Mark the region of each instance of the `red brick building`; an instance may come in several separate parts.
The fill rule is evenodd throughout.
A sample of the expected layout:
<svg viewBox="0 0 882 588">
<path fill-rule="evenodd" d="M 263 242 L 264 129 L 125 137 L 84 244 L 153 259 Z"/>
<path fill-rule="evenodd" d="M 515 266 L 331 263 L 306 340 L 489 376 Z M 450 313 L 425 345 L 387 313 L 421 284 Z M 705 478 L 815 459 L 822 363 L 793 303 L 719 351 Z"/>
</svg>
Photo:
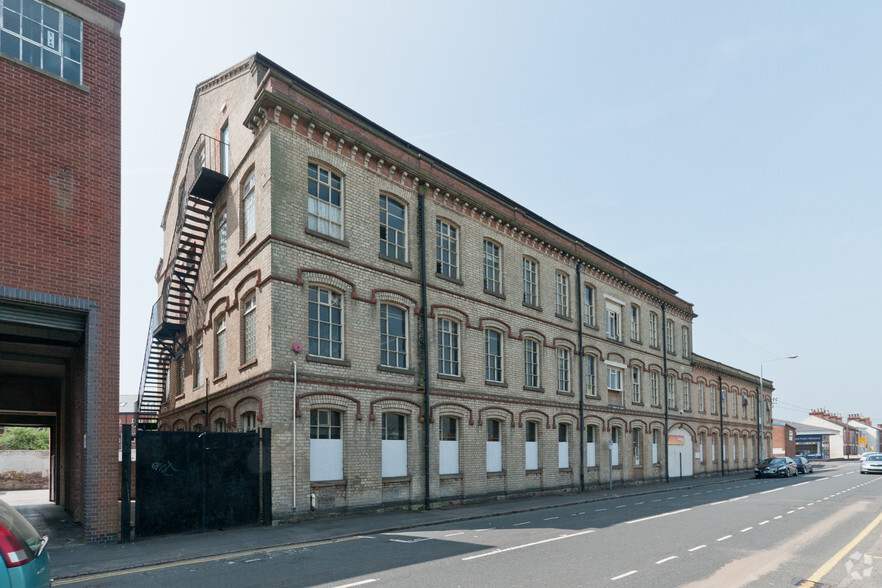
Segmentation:
<svg viewBox="0 0 882 588">
<path fill-rule="evenodd" d="M 0 367 L 0 424 L 49 426 L 52 431 L 52 498 L 83 524 L 86 541 L 111 541 L 118 536 L 118 476 L 117 455 L 119 372 L 120 179 L 121 28 L 125 6 L 118 0 L 0 0 L 0 161 L 4 170 L 0 180 Z"/>
</svg>

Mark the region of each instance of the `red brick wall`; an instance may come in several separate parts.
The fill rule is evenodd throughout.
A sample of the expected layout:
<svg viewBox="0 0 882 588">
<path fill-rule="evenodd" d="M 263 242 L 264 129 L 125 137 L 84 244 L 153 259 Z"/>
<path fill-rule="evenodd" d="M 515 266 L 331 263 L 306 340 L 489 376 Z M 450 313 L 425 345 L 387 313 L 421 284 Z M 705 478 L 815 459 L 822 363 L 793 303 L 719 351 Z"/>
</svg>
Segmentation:
<svg viewBox="0 0 882 588">
<path fill-rule="evenodd" d="M 115 539 L 118 527 L 118 475 L 117 454 L 119 370 L 120 182 L 121 153 L 120 134 L 121 38 L 116 34 L 83 20 L 83 87 L 78 87 L 0 56 L 0 187 L 0 253 L 0 285 L 35 292 L 53 294 L 89 301 L 95 310 L 91 314 L 86 359 L 90 384 L 78 394 L 88 394 L 88 398 L 74 400 L 86 413 L 79 418 L 90 447 L 84 452 L 81 441 L 67 448 L 75 454 L 69 467 L 83 470 L 74 476 L 73 494 L 83 491 L 82 514 L 87 540 Z M 121 23 L 123 10 L 117 3 L 100 0 L 84 0 L 80 3 Z"/>
<path fill-rule="evenodd" d="M 776 456 L 785 455 L 791 457 L 795 456 L 795 429 L 788 425 L 773 425 L 773 452 L 772 456 Z M 783 449 L 783 453 L 779 452 Z"/>
</svg>

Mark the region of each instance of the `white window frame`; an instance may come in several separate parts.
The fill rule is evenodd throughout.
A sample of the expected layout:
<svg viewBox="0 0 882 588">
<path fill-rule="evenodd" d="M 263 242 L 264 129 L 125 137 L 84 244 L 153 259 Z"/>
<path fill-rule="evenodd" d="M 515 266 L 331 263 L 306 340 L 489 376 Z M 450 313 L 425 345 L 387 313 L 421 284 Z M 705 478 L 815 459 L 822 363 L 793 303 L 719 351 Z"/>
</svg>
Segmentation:
<svg viewBox="0 0 882 588">
<path fill-rule="evenodd" d="M 681 327 L 681 352 L 682 357 L 687 358 L 690 356 L 689 343 L 689 328 L 685 325 Z"/>
<path fill-rule="evenodd" d="M 214 271 L 216 272 L 222 269 L 227 264 L 227 211 L 223 210 L 216 216 L 215 241 L 215 263 Z"/>
<path fill-rule="evenodd" d="M 380 255 L 403 262 L 407 260 L 408 251 L 407 246 L 408 224 L 407 206 L 397 199 L 385 194 L 379 194 L 379 205 L 380 215 L 379 219 L 380 235 Z M 401 209 L 399 217 L 398 211 L 390 211 L 389 202 Z M 394 226 L 389 220 L 400 220 L 401 226 Z"/>
<path fill-rule="evenodd" d="M 705 395 L 704 382 L 699 380 L 698 385 L 698 396 L 697 400 L 698 408 L 698 412 L 703 413 L 705 412 Z"/>
<path fill-rule="evenodd" d="M 540 354 L 541 345 L 538 340 L 531 338 L 524 338 L 524 358 L 525 366 L 524 373 L 525 377 L 524 382 L 525 387 L 537 389 L 540 388 L 541 382 L 541 352 Z"/>
<path fill-rule="evenodd" d="M 641 381 L 642 371 L 639 367 L 631 366 L 632 394 L 632 403 L 642 403 L 641 388 Z"/>
<path fill-rule="evenodd" d="M 523 303 L 534 307 L 539 307 L 538 271 L 538 262 L 528 257 L 523 257 Z"/>
<path fill-rule="evenodd" d="M 683 406 L 683 411 L 691 411 L 691 388 L 689 380 L 684 379 L 682 382 Z"/>
<path fill-rule="evenodd" d="M 308 334 L 309 354 L 315 357 L 321 357 L 340 360 L 344 358 L 345 318 L 342 294 L 329 288 L 318 285 L 308 286 Z M 322 335 L 324 330 L 327 336 Z"/>
<path fill-rule="evenodd" d="M 588 396 L 598 396 L 597 385 L 597 369 L 598 359 L 592 355 L 585 355 L 585 381 L 586 387 L 585 394 Z"/>
<path fill-rule="evenodd" d="M 638 426 L 632 429 L 632 450 L 633 466 L 641 466 L 641 432 Z"/>
<path fill-rule="evenodd" d="M 500 331 L 488 328 L 484 330 L 485 382 L 504 383 L 504 334 Z M 494 337 L 497 344 L 496 353 L 492 348 Z"/>
<path fill-rule="evenodd" d="M 584 305 L 585 303 L 584 320 L 585 324 L 594 327 L 596 314 L 595 310 L 596 298 L 596 289 L 592 286 L 585 284 L 584 287 Z"/>
<path fill-rule="evenodd" d="M 674 323 L 672 319 L 667 319 L 665 330 L 666 342 L 666 352 L 669 354 L 676 354 L 676 344 L 674 334 Z"/>
<path fill-rule="evenodd" d="M 408 369 L 408 310 L 392 305 L 381 302 L 380 307 L 380 365 L 400 369 Z M 390 314 L 400 314 L 401 332 L 390 332 Z"/>
<path fill-rule="evenodd" d="M 318 163 L 310 162 L 308 166 L 307 183 L 307 227 L 314 232 L 340 240 L 344 240 L 344 179 L 340 174 L 326 166 Z M 334 202 L 336 196 L 337 203 Z"/>
<path fill-rule="evenodd" d="M 17 11 L 7 2 L 4 7 L 5 11 L 18 17 L 19 23 L 17 31 L 6 23 L 2 31 L 8 39 L 14 39 L 19 49 L 15 54 L 3 52 L 3 54 L 78 85 L 82 85 L 83 61 L 83 21 L 51 5 L 37 0 L 33 1 L 40 6 L 39 21 L 26 14 L 21 4 Z M 31 30 L 40 36 L 39 40 L 33 38 L 25 29 L 25 21 L 33 24 Z M 50 16 L 54 12 L 56 20 Z"/>
<path fill-rule="evenodd" d="M 459 279 L 458 246 L 458 239 L 459 231 L 458 227 L 446 221 L 440 219 L 436 219 L 436 273 L 441 276 L 455 280 Z"/>
<path fill-rule="evenodd" d="M 219 377 L 226 374 L 226 354 L 227 350 L 226 337 L 226 317 L 222 315 L 215 323 L 215 377 Z"/>
<path fill-rule="evenodd" d="M 712 384 L 709 387 L 709 394 L 710 414 L 717 414 L 717 392 L 716 385 Z"/>
<path fill-rule="evenodd" d="M 623 392 L 623 372 L 622 368 L 607 365 L 608 376 L 607 385 L 608 390 L 619 392 Z"/>
<path fill-rule="evenodd" d="M 649 319 L 649 343 L 650 347 L 659 348 L 658 316 L 655 312 L 650 312 Z"/>
<path fill-rule="evenodd" d="M 650 393 L 651 391 L 650 404 L 653 406 L 660 406 L 659 383 L 659 372 L 650 372 Z"/>
<path fill-rule="evenodd" d="M 557 347 L 558 380 L 557 389 L 560 392 L 569 393 L 571 390 L 571 349 L 564 347 Z"/>
<path fill-rule="evenodd" d="M 256 347 L 257 340 L 256 309 L 256 295 L 253 293 L 245 297 L 242 303 L 242 363 L 245 364 L 255 360 L 257 356 Z"/>
<path fill-rule="evenodd" d="M 569 277 L 565 272 L 558 271 L 556 274 L 556 314 L 565 317 L 569 317 L 570 313 L 569 306 Z"/>
<path fill-rule="evenodd" d="M 484 239 L 483 244 L 483 269 L 484 291 L 498 295 L 502 295 L 502 247 L 497 243 L 488 239 Z"/>
<path fill-rule="evenodd" d="M 438 374 L 443 375 L 456 377 L 460 377 L 460 348 L 461 350 L 459 330 L 460 323 L 448 317 L 438 317 L 436 323 L 438 351 Z"/>
<path fill-rule="evenodd" d="M 229 177 L 230 163 L 230 138 L 229 121 L 225 121 L 222 126 L 220 132 L 220 173 L 225 176 Z"/>
<path fill-rule="evenodd" d="M 241 188 L 242 214 L 242 244 L 251 239 L 256 233 L 256 204 L 255 200 L 256 196 L 256 179 L 255 172 L 253 169 L 247 177 Z"/>
<path fill-rule="evenodd" d="M 676 378 L 672 375 L 669 374 L 667 378 L 667 400 L 669 409 L 677 409 L 676 392 Z"/>
<path fill-rule="evenodd" d="M 607 338 L 618 341 L 622 341 L 621 337 L 622 305 L 618 303 L 607 300 L 606 304 L 607 316 L 607 321 L 606 332 Z"/>
<path fill-rule="evenodd" d="M 633 303 L 630 307 L 631 312 L 630 315 L 631 322 L 630 327 L 630 336 L 632 341 L 636 342 L 640 342 L 640 307 Z"/>
</svg>

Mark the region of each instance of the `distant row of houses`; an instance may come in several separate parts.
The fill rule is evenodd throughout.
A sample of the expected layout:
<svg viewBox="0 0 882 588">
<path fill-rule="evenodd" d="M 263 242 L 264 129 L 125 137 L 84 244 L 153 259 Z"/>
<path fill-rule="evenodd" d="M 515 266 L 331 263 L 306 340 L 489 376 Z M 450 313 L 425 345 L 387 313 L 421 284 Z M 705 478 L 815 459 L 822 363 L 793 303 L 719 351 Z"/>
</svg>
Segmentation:
<svg viewBox="0 0 882 588">
<path fill-rule="evenodd" d="M 813 459 L 846 459 L 857 456 L 866 451 L 880 451 L 880 427 L 873 425 L 869 417 L 865 417 L 860 414 L 849 414 L 845 420 L 840 414 L 832 413 L 825 409 L 815 409 L 810 412 L 808 417 L 799 422 L 773 420 L 773 455 L 800 455 Z"/>
</svg>

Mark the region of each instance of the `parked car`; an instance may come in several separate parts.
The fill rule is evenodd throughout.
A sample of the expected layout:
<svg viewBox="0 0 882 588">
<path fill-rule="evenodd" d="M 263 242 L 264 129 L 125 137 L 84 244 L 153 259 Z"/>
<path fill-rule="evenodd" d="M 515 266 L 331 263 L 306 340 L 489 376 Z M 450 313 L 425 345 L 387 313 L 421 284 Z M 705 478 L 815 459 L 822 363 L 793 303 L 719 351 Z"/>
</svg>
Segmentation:
<svg viewBox="0 0 882 588">
<path fill-rule="evenodd" d="M 798 473 L 801 474 L 813 473 L 813 464 L 806 457 L 798 456 L 793 459 L 796 464 Z"/>
<path fill-rule="evenodd" d="M 882 454 L 878 454 L 878 453 L 867 457 L 861 464 L 860 471 L 861 474 L 870 473 L 882 473 Z"/>
<path fill-rule="evenodd" d="M 860 462 L 864 462 L 869 456 L 878 454 L 878 452 L 869 451 L 861 453 Z"/>
<path fill-rule="evenodd" d="M 0 587 L 50 587 L 50 579 L 49 555 L 44 550 L 48 540 L 47 536 L 41 537 L 28 520 L 6 502 L 0 499 L 0 557 L 5 565 L 0 572 Z"/>
<path fill-rule="evenodd" d="M 766 458 L 755 467 L 755 478 L 770 477 L 788 477 L 798 475 L 797 466 L 793 459 L 786 457 L 774 457 L 770 458 Z"/>
</svg>

